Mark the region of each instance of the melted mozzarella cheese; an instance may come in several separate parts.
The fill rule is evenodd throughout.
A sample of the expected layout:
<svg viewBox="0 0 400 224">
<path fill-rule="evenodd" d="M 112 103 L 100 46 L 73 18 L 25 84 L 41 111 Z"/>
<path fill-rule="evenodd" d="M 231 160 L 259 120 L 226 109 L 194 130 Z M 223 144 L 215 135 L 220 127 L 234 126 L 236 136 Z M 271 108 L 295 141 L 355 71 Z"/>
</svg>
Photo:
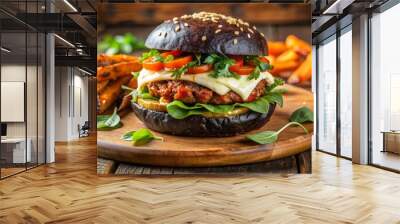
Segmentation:
<svg viewBox="0 0 400 224">
<path fill-rule="evenodd" d="M 180 80 L 190 81 L 206 87 L 212 90 L 220 95 L 224 95 L 230 91 L 230 88 L 226 87 L 226 86 L 215 81 L 215 79 L 209 76 L 209 72 L 205 73 L 204 73 L 193 75 L 189 74 L 185 74 L 180 77 Z M 148 83 L 151 82 L 163 80 L 175 80 L 172 76 L 172 72 L 163 70 L 164 71 L 161 71 L 155 72 L 144 69 L 142 69 L 139 75 L 138 80 L 138 86 L 139 88 Z"/>
<path fill-rule="evenodd" d="M 234 78 L 219 77 L 218 79 L 209 76 L 210 72 L 198 74 L 193 75 L 189 74 L 185 74 L 180 77 L 180 80 L 190 81 L 196 83 L 200 85 L 208 88 L 220 95 L 224 95 L 230 91 L 232 91 L 236 93 L 244 99 L 247 99 L 253 90 L 261 80 L 265 79 L 268 84 L 272 84 L 274 80 L 273 76 L 267 72 L 261 72 L 258 79 L 247 80 L 247 76 L 240 76 L 238 79 Z M 155 72 L 144 69 L 142 69 L 139 75 L 138 80 L 138 86 L 139 88 L 145 85 L 150 82 L 158 81 L 163 80 L 175 80 L 172 76 L 172 72 L 163 70 Z"/>
<path fill-rule="evenodd" d="M 244 99 L 247 99 L 253 90 L 261 80 L 265 79 L 266 80 L 268 84 L 272 84 L 274 82 L 274 78 L 273 77 L 270 73 L 266 72 L 262 72 L 258 78 L 259 79 L 256 79 L 248 80 L 247 76 L 239 76 L 238 80 L 237 78 L 218 77 L 217 82 L 222 84 L 226 86 L 236 93 Z"/>
</svg>

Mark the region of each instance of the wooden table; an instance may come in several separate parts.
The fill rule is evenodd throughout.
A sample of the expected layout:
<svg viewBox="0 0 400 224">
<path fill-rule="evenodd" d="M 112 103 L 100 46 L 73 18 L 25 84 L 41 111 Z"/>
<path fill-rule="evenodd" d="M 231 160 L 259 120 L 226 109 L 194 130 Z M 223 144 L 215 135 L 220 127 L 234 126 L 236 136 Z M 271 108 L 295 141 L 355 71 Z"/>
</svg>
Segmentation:
<svg viewBox="0 0 400 224">
<path fill-rule="evenodd" d="M 98 131 L 98 156 L 106 160 L 99 159 L 99 173 L 107 174 L 111 173 L 120 174 L 156 174 L 167 173 L 171 174 L 182 173 L 202 173 L 251 172 L 276 172 L 291 173 L 295 172 L 304 173 L 311 173 L 311 158 L 310 153 L 313 123 L 304 124 L 311 133 L 305 134 L 300 127 L 290 127 L 280 134 L 278 141 L 272 144 L 262 145 L 247 141 L 244 134 L 232 137 L 218 138 L 199 138 L 172 136 L 159 133 L 154 134 L 164 137 L 164 141 L 154 141 L 145 146 L 137 147 L 133 146 L 131 142 L 126 142 L 119 138 L 128 131 L 135 130 L 145 126 L 132 112 L 121 119 L 123 127 L 110 131 Z M 303 105 L 313 109 L 313 97 L 310 91 L 301 88 L 288 85 L 284 87 L 289 91 L 284 96 L 284 106 L 276 109 L 270 121 L 261 128 L 249 133 L 254 133 L 267 130 L 277 130 L 287 124 L 291 113 Z"/>
<path fill-rule="evenodd" d="M 282 174 L 298 173 L 307 174 L 311 173 L 311 149 L 304 152 L 291 156 L 276 160 L 243 165 L 239 165 L 215 167 L 208 167 L 204 168 L 200 167 L 184 167 L 186 168 L 178 167 L 168 167 L 148 166 L 137 164 L 132 164 L 106 159 L 99 157 L 97 161 L 97 173 L 100 175 L 209 175 L 207 174 L 216 175 L 231 175 L 254 174 L 279 173 Z"/>
</svg>

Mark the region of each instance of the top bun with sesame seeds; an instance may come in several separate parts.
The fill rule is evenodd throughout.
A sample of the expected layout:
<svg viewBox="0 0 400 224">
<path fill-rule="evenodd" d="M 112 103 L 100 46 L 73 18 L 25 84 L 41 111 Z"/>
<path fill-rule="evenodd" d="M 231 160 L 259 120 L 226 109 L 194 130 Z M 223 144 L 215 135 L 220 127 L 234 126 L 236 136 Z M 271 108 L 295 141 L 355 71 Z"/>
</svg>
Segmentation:
<svg viewBox="0 0 400 224">
<path fill-rule="evenodd" d="M 211 54 L 216 53 L 224 55 L 256 55 L 261 56 L 267 54 L 267 44 L 263 34 L 259 32 L 256 28 L 243 20 L 215 13 L 200 12 L 190 15 L 186 15 L 168 20 L 161 24 L 151 32 L 145 43 L 146 47 L 151 49 L 166 50 L 178 50 L 186 52 Z"/>
</svg>

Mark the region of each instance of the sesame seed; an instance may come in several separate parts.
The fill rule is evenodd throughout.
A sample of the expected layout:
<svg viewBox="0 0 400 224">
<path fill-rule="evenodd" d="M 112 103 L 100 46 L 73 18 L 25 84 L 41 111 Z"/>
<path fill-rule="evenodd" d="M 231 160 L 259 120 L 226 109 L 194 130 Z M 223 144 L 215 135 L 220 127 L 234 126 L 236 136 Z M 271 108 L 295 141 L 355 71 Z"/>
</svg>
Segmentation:
<svg viewBox="0 0 400 224">
<path fill-rule="evenodd" d="M 249 23 L 245 22 L 244 24 L 245 26 L 249 26 Z"/>
<path fill-rule="evenodd" d="M 217 29 L 215 32 L 216 34 L 222 31 L 220 30 L 222 29 Z"/>
<path fill-rule="evenodd" d="M 184 26 L 187 27 L 188 25 L 188 23 L 184 23 Z"/>
<path fill-rule="evenodd" d="M 238 42 L 237 39 L 234 39 L 233 42 L 235 46 Z"/>
<path fill-rule="evenodd" d="M 235 31 L 234 33 L 235 35 L 239 35 L 239 31 Z"/>
<path fill-rule="evenodd" d="M 175 21 L 172 23 L 177 24 L 179 23 L 179 21 Z"/>
<path fill-rule="evenodd" d="M 248 31 L 252 33 L 253 35 L 254 31 L 252 29 L 248 28 Z"/>
<path fill-rule="evenodd" d="M 178 20 L 178 17 L 174 17 L 173 19 L 174 21 Z"/>
<path fill-rule="evenodd" d="M 251 38 L 251 35 L 249 34 L 247 34 L 248 38 Z"/>
<path fill-rule="evenodd" d="M 178 24 L 175 28 L 175 30 L 177 33 L 180 29 L 180 26 Z"/>
<path fill-rule="evenodd" d="M 208 38 L 204 35 L 205 36 L 202 36 L 201 40 L 204 41 L 208 40 L 206 39 Z"/>
<path fill-rule="evenodd" d="M 262 32 L 261 34 L 260 32 L 261 36 L 265 37 L 265 36 Z"/>
<path fill-rule="evenodd" d="M 218 28 L 222 28 L 224 26 L 220 24 L 219 26 L 218 24 Z"/>
<path fill-rule="evenodd" d="M 240 26 L 240 31 L 244 32 L 243 31 L 245 30 L 241 27 Z"/>
<path fill-rule="evenodd" d="M 254 28 L 252 29 L 257 30 L 255 26 L 252 27 Z"/>
<path fill-rule="evenodd" d="M 164 38 L 168 37 L 167 36 L 167 32 L 164 33 Z"/>
</svg>

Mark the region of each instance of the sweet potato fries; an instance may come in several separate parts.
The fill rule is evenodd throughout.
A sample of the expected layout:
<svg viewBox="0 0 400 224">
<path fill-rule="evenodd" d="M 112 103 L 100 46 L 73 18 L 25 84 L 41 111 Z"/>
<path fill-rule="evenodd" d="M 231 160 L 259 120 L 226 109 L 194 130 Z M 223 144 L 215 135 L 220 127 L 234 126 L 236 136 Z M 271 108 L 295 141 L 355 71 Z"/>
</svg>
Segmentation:
<svg viewBox="0 0 400 224">
<path fill-rule="evenodd" d="M 141 70 L 142 66 L 137 57 L 126 55 L 113 55 L 111 56 L 102 54 L 97 57 L 98 64 L 97 71 L 97 79 L 98 109 L 98 113 L 103 114 L 112 109 L 118 106 L 118 110 L 121 111 L 127 109 L 129 105 L 126 102 L 121 104 L 122 100 L 124 96 L 122 88 L 122 85 L 125 85 L 131 88 L 136 88 L 136 81 L 131 73 L 136 72 Z"/>
</svg>

